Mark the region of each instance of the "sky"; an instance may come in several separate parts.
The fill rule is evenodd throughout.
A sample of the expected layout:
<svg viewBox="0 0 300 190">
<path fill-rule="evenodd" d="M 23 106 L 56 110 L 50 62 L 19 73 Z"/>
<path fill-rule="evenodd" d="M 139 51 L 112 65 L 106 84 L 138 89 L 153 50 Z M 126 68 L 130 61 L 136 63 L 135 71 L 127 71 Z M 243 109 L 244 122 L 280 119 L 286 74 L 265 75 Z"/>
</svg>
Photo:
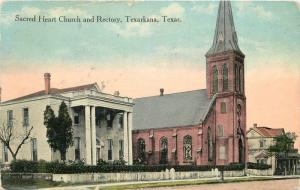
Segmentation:
<svg viewBox="0 0 300 190">
<path fill-rule="evenodd" d="M 212 1 L 182 1 L 136 2 L 132 1 L 124 2 L 79 2 L 57 1 L 53 2 L 35 1 L 1 1 L 0 6 L 0 85 L 2 89 L 2 100 L 7 100 L 34 92 L 44 88 L 43 73 L 50 72 L 52 76 L 51 81 L 51 87 L 61 88 L 97 82 L 104 92 L 111 93 L 118 90 L 121 95 L 135 98 L 155 95 L 159 95 L 159 89 L 164 88 L 166 93 L 179 92 L 206 88 L 205 54 L 212 45 L 217 14 L 218 2 Z M 296 146 L 300 149 L 300 13 L 300 5 L 295 2 L 233 1 L 232 5 L 235 27 L 237 32 L 239 47 L 245 55 L 245 83 L 247 102 L 247 128 L 252 127 L 254 122 L 261 126 L 266 126 L 276 128 L 283 128 L 287 131 L 295 131 L 299 136 Z M 112 17 L 119 17 L 124 20 L 125 16 L 138 17 L 146 16 L 160 18 L 164 16 L 179 18 L 182 22 L 168 23 L 126 23 L 87 23 L 79 22 L 73 23 L 57 22 L 53 23 L 37 22 L 15 22 L 15 15 L 29 17 L 40 15 L 51 18 L 59 16 L 89 18 L 93 16 Z"/>
</svg>

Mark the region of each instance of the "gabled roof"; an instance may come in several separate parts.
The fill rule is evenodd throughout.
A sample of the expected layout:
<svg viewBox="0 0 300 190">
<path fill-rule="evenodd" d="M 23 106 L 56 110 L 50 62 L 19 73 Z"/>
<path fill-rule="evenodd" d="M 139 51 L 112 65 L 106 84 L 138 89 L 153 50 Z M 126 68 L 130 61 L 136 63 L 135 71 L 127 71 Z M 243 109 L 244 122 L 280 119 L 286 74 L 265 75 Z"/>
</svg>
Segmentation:
<svg viewBox="0 0 300 190">
<path fill-rule="evenodd" d="M 51 88 L 49 92 L 50 95 L 63 93 L 68 92 L 74 91 L 87 90 L 94 88 L 98 89 L 98 87 L 97 83 L 94 83 L 90 84 L 78 86 L 65 88 L 62 89 L 52 88 Z M 43 90 L 30 94 L 13 99 L 3 102 L 4 103 L 15 101 L 22 100 L 35 97 L 46 95 L 45 90 Z"/>
<path fill-rule="evenodd" d="M 156 96 L 134 99 L 133 120 L 133 129 L 135 130 L 152 129 L 172 127 L 187 126 L 196 125 L 200 124 L 204 120 L 213 98 L 210 99 L 208 98 L 206 89 L 197 90 L 177 93 L 162 95 L 164 96 Z"/>
<path fill-rule="evenodd" d="M 255 158 L 267 158 L 269 156 L 264 152 L 259 153 L 256 157 L 255 155 Z"/>
<path fill-rule="evenodd" d="M 219 6 L 217 19 L 214 38 L 212 47 L 210 49 L 207 53 L 206 56 L 212 55 L 212 54 L 224 52 L 229 51 L 235 51 L 243 55 L 244 55 L 239 48 L 238 43 L 237 35 L 235 30 L 232 12 L 230 1 L 220 1 Z"/>
<path fill-rule="evenodd" d="M 248 131 L 252 130 L 251 129 L 255 131 L 261 135 L 265 137 L 276 137 L 282 134 L 284 134 L 284 129 L 282 128 L 277 128 L 261 127 L 255 127 L 253 128 L 252 128 Z"/>
</svg>

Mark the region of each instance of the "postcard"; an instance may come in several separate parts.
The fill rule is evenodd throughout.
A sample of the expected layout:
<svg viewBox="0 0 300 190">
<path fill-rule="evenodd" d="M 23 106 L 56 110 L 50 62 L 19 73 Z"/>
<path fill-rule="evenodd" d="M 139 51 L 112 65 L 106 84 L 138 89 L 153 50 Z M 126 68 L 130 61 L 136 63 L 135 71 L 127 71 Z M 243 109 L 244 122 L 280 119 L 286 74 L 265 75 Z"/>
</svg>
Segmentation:
<svg viewBox="0 0 300 190">
<path fill-rule="evenodd" d="M 300 3 L 291 1 L 112 1 L 41 1 L 0 1 L 0 158 L 3 187 L 9 189 L 19 188 L 80 189 L 121 189 L 132 188 L 160 189 L 167 186 L 172 189 L 205 189 L 209 188 L 250 189 L 254 185 L 262 189 L 299 189 L 300 157 L 298 150 L 300 146 L 300 56 L 299 51 L 300 37 Z"/>
</svg>

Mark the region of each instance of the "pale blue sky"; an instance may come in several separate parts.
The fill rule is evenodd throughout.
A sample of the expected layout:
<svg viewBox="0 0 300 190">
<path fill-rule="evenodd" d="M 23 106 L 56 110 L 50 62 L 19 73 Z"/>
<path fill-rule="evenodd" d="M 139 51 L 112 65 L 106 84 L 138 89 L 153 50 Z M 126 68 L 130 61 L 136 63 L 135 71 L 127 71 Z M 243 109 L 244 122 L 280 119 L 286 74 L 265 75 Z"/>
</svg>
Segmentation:
<svg viewBox="0 0 300 190">
<path fill-rule="evenodd" d="M 211 45 L 213 37 L 217 13 L 218 2 L 140 2 L 134 3 L 114 2 L 50 2 L 35 1 L 31 2 L 2 2 L 1 17 L 1 27 L 0 58 L 3 64 L 7 66 L 20 62 L 31 62 L 43 64 L 50 64 L 56 62 L 67 62 L 71 64 L 76 64 L 84 62 L 90 62 L 96 64 L 122 64 L 122 60 L 128 64 L 156 64 L 163 60 L 170 62 L 182 60 L 192 68 L 200 65 L 203 69 L 205 65 L 205 59 L 204 55 Z M 299 7 L 293 2 L 234 2 L 232 4 L 235 25 L 241 50 L 246 54 L 249 70 L 253 66 L 271 58 L 276 58 L 290 64 L 299 64 L 300 56 L 299 52 L 300 36 L 300 20 Z M 135 24 L 121 23 L 123 24 L 101 23 L 26 23 L 14 22 L 14 16 L 17 14 L 28 16 L 36 15 L 55 16 L 61 15 L 86 17 L 92 15 L 111 16 L 124 18 L 125 15 L 136 16 L 159 16 L 164 14 L 182 18 L 182 23 Z"/>
</svg>

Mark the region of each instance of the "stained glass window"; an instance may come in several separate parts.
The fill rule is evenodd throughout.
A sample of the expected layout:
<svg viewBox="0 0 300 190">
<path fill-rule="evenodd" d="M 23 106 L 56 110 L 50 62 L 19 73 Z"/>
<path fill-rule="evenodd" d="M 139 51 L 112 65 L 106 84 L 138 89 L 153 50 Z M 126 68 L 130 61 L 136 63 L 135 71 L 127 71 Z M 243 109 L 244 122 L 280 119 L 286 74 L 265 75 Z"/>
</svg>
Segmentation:
<svg viewBox="0 0 300 190">
<path fill-rule="evenodd" d="M 138 140 L 138 159 L 139 163 L 144 163 L 145 161 L 145 140 L 141 138 L 139 139 Z"/>
<path fill-rule="evenodd" d="M 224 64 L 222 70 L 223 74 L 222 72 L 223 76 L 223 91 L 227 91 L 228 89 L 228 69 L 226 64 Z"/>
<path fill-rule="evenodd" d="M 160 141 L 160 164 L 167 164 L 168 162 L 168 139 L 166 137 L 162 137 Z"/>
<path fill-rule="evenodd" d="M 183 145 L 184 151 L 184 159 L 187 160 L 192 160 L 192 137 L 188 135 L 184 137 Z"/>
</svg>

